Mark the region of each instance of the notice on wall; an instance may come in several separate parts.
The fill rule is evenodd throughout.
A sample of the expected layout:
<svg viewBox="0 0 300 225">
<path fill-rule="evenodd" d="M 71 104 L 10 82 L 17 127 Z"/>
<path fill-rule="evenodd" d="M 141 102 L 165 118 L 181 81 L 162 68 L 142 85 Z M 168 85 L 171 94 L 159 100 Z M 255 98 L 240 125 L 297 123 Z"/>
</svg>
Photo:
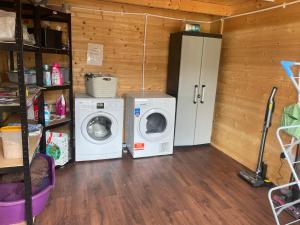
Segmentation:
<svg viewBox="0 0 300 225">
<path fill-rule="evenodd" d="M 87 56 L 87 64 L 89 65 L 93 65 L 102 66 L 103 62 L 103 50 L 104 48 L 102 44 L 98 44 L 88 43 Z"/>
</svg>

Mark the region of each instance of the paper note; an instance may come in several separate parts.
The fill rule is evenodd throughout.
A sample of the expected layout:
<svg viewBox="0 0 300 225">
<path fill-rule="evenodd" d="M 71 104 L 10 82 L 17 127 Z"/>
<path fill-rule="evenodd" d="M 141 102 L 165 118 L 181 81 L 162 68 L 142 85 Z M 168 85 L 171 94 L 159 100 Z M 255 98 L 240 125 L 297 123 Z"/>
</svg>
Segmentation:
<svg viewBox="0 0 300 225">
<path fill-rule="evenodd" d="M 87 56 L 87 64 L 89 65 L 93 65 L 102 66 L 103 62 L 103 48 L 104 48 L 102 44 L 96 44 L 88 43 Z"/>
</svg>

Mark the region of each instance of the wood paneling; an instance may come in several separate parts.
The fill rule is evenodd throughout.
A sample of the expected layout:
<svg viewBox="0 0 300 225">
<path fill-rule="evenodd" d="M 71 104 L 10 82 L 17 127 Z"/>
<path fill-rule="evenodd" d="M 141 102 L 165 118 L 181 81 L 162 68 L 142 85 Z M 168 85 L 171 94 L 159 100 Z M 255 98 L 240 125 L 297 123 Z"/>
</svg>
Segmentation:
<svg viewBox="0 0 300 225">
<path fill-rule="evenodd" d="M 259 146 L 264 115 L 265 106 L 272 86 L 277 86 L 279 89 L 276 99 L 276 107 L 273 119 L 273 123 L 268 135 L 266 146 L 265 160 L 269 167 L 268 175 L 274 183 L 281 183 L 288 180 L 290 172 L 285 165 L 281 169 L 280 154 L 280 148 L 275 135 L 276 130 L 279 125 L 281 115 L 283 107 L 297 101 L 296 92 L 289 79 L 280 65 L 280 59 L 300 61 L 300 14 L 299 16 L 300 4 L 284 9 L 280 8 L 275 10 L 244 17 L 241 17 L 225 21 L 225 29 L 223 35 L 223 43 L 217 95 L 213 139 L 213 144 L 227 154 L 251 169 L 255 169 Z"/>
<path fill-rule="evenodd" d="M 119 79 L 119 83 L 118 94 L 122 95 L 127 92 L 140 90 L 142 86 L 142 69 L 143 51 L 144 29 L 145 20 L 144 16 L 123 15 L 98 12 L 91 10 L 80 9 L 78 6 L 91 9 L 97 9 L 146 13 L 154 13 L 159 15 L 198 20 L 210 21 L 214 17 L 191 13 L 177 12 L 170 10 L 155 9 L 151 8 L 104 2 L 95 0 L 85 2 L 77 0 L 67 0 L 63 2 L 71 5 L 72 19 L 73 61 L 74 92 L 85 92 L 84 79 L 84 73 L 89 72 L 108 72 L 116 75 Z M 166 87 L 169 36 L 171 32 L 180 31 L 183 23 L 179 21 L 159 18 L 148 17 L 148 27 L 146 49 L 145 82 L 145 88 L 148 90 L 159 90 L 164 91 Z M 104 45 L 104 57 L 103 66 L 91 66 L 86 64 L 87 47 L 88 43 L 99 43 Z M 210 24 L 201 24 L 202 31 L 210 32 Z"/>
</svg>

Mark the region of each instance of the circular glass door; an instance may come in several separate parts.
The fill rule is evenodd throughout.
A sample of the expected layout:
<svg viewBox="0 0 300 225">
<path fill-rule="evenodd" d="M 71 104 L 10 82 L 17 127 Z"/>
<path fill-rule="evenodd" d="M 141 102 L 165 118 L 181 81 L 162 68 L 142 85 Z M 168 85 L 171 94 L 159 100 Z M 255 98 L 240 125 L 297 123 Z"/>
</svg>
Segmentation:
<svg viewBox="0 0 300 225">
<path fill-rule="evenodd" d="M 82 125 L 81 130 L 83 135 L 88 141 L 99 144 L 103 144 L 111 141 L 114 137 L 117 131 L 117 123 L 115 119 L 112 115 L 105 113 L 97 113 L 89 116 L 85 119 Z"/>
<path fill-rule="evenodd" d="M 140 125 L 139 129 L 142 136 L 146 139 L 150 141 L 155 141 L 159 140 L 163 138 L 168 134 L 169 130 L 168 121 L 168 117 L 166 116 L 166 112 L 161 109 L 152 109 L 143 114 L 140 121 Z"/>
<path fill-rule="evenodd" d="M 166 129 L 167 125 L 167 121 L 165 117 L 165 116 L 160 113 L 156 112 L 151 114 L 146 117 L 147 122 L 146 123 L 146 133 L 148 134 L 163 133 Z"/>
</svg>

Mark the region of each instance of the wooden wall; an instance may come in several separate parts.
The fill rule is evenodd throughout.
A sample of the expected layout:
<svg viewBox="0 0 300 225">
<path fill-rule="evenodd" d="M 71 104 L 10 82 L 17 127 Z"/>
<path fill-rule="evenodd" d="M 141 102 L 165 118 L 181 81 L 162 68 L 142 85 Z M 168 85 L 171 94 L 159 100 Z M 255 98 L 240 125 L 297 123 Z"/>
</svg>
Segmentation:
<svg viewBox="0 0 300 225">
<path fill-rule="evenodd" d="M 146 13 L 150 13 L 173 17 L 208 21 L 214 18 L 213 17 L 200 14 L 180 12 L 170 10 L 158 9 L 147 7 L 132 6 L 130 5 L 93 0 L 84 2 L 80 0 L 52 0 L 56 4 L 65 3 L 70 4 L 72 15 L 73 60 L 74 91 L 79 92 L 84 92 L 84 73 L 89 72 L 107 72 L 115 74 L 119 79 L 119 89 L 118 93 L 121 95 L 129 91 L 140 91 L 142 84 L 142 66 L 143 50 L 144 28 L 144 16 L 120 15 L 96 12 L 91 10 L 76 9 L 76 6 L 92 9 L 98 9 Z M 148 29 L 146 53 L 145 80 L 145 89 L 164 91 L 166 87 L 167 67 L 169 37 L 170 33 L 180 31 L 183 22 L 151 17 L 148 20 Z M 104 45 L 104 57 L 103 66 L 90 66 L 86 64 L 87 47 L 88 43 L 99 43 Z M 203 32 L 210 32 L 210 24 L 201 24 Z"/>
<path fill-rule="evenodd" d="M 226 20 L 225 22 L 219 79 L 216 103 L 215 117 L 213 137 L 213 144 L 225 153 L 249 168 L 255 169 L 258 152 L 266 102 L 272 86 L 277 86 L 279 91 L 276 97 L 276 107 L 273 119 L 273 125 L 269 132 L 266 147 L 265 160 L 269 167 L 268 175 L 273 182 L 280 183 L 287 181 L 290 173 L 283 161 L 284 166 L 280 170 L 281 164 L 279 157 L 280 153 L 279 143 L 275 137 L 275 130 L 279 125 L 280 118 L 283 106 L 297 102 L 296 92 L 280 65 L 280 59 L 300 61 L 300 3 L 285 9 L 277 9 L 272 11 Z"/>
</svg>

